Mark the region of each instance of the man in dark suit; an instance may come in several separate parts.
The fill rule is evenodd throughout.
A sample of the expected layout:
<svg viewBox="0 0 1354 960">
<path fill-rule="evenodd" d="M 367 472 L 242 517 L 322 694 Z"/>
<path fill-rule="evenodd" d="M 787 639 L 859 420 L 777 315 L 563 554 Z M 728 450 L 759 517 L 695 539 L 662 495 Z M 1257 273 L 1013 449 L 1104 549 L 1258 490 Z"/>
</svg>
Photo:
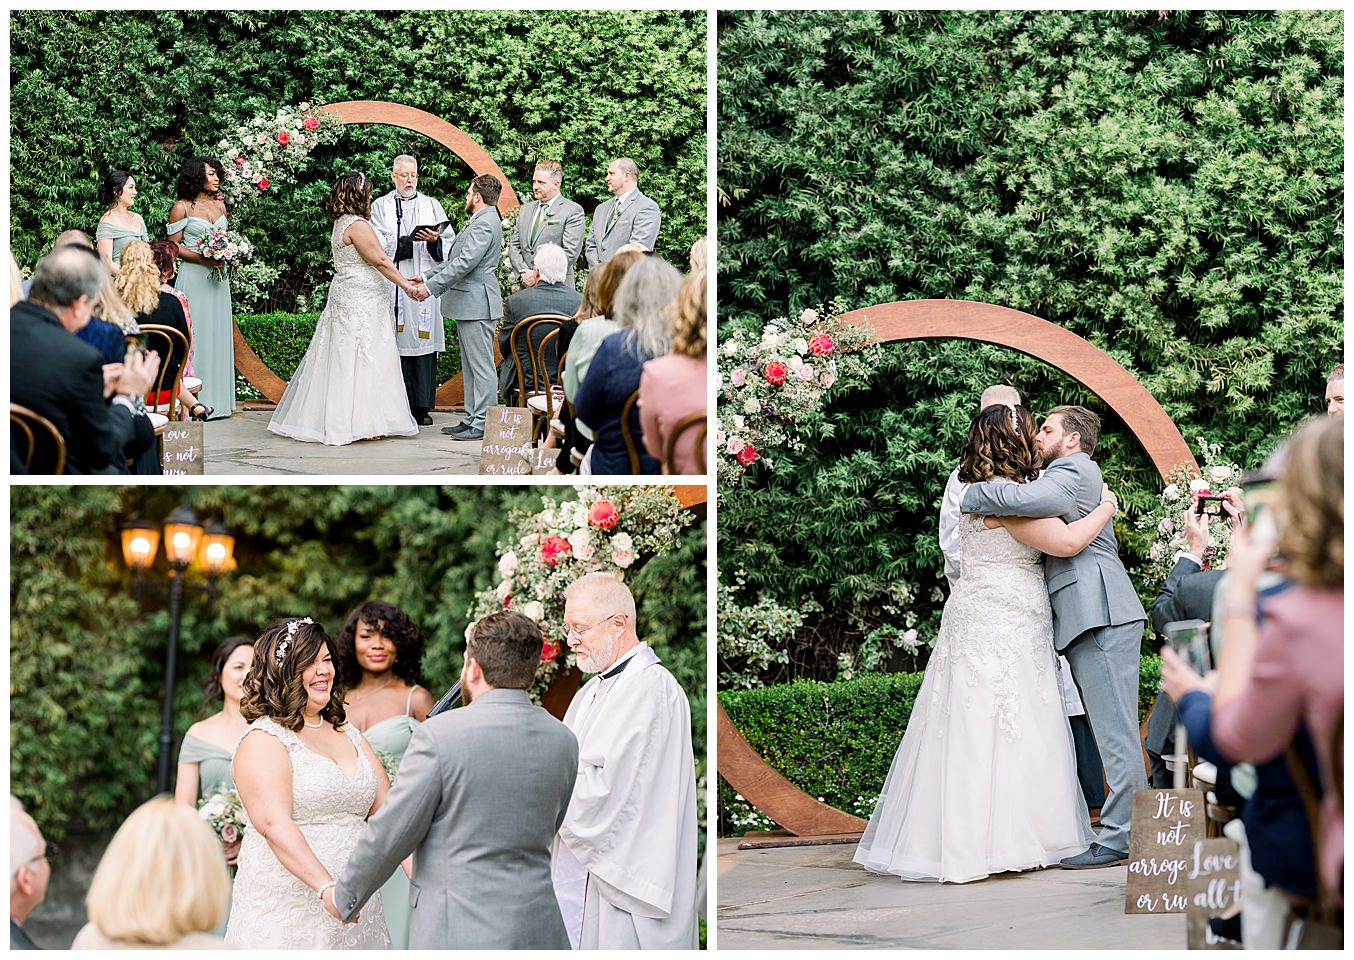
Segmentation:
<svg viewBox="0 0 1354 960">
<path fill-rule="evenodd" d="M 11 795 L 11 950 L 40 949 L 28 936 L 22 925 L 37 906 L 43 901 L 52 874 L 47 858 L 46 842 L 33 818 L 23 810 L 21 803 Z"/>
<path fill-rule="evenodd" d="M 516 366 L 513 361 L 510 342 L 513 331 L 524 319 L 542 314 L 557 314 L 572 318 L 581 303 L 581 295 L 566 282 L 568 267 L 566 252 L 558 245 L 546 243 L 539 246 L 535 253 L 535 268 L 539 274 L 539 282 L 510 296 L 506 302 L 504 320 L 498 332 L 499 349 L 503 359 L 499 372 L 499 393 L 511 405 L 521 405 L 524 401 L 516 396 L 517 386 Z M 543 326 L 533 330 L 529 348 L 525 330 L 518 333 L 516 348 L 522 363 L 528 394 L 545 388 L 545 384 L 533 382 L 531 355 L 538 351 L 541 342 L 553 327 Z M 570 320 L 554 343 L 554 349 L 547 348 L 546 374 L 553 381 L 557 375 L 558 357 L 564 348 L 560 342 L 573 328 Z"/>
<path fill-rule="evenodd" d="M 93 304 L 105 281 L 105 268 L 95 254 L 76 247 L 61 247 L 39 261 L 35 268 L 29 298 L 11 307 L 11 400 L 51 420 L 66 441 L 68 473 L 126 473 L 125 459 L 145 452 L 156 440 L 148 418 L 138 413 L 138 406 L 152 383 L 160 362 L 157 354 L 132 354 L 125 363 L 105 365 L 101 352 L 73 335 L 89 322 Z"/>
</svg>

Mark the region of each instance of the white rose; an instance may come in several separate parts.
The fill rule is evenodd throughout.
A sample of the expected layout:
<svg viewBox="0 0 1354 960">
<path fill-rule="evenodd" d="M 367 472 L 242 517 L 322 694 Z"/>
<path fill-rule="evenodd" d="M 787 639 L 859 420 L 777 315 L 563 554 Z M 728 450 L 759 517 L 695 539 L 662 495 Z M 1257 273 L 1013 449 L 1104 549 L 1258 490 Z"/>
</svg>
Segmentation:
<svg viewBox="0 0 1354 960">
<path fill-rule="evenodd" d="M 815 309 L 807 308 L 802 311 L 800 318 L 800 323 L 806 325 L 814 323 L 818 318 L 818 314 Z"/>
<path fill-rule="evenodd" d="M 754 397 L 750 397 L 745 400 L 743 407 L 744 412 L 750 415 L 755 415 L 760 413 L 761 409 L 760 401 Z"/>
<path fill-rule="evenodd" d="M 299 105 L 298 110 L 302 112 L 308 111 L 310 108 L 309 102 L 306 102 Z"/>
<path fill-rule="evenodd" d="M 578 560 L 586 563 L 592 559 L 595 555 L 595 548 L 589 543 L 574 549 L 574 555 Z"/>
<path fill-rule="evenodd" d="M 299 132 L 292 136 L 292 143 L 299 145 L 304 143 L 304 135 Z"/>
<path fill-rule="evenodd" d="M 1204 490 L 1208 489 L 1209 485 L 1208 481 L 1201 478 L 1195 478 L 1190 481 L 1190 491 L 1192 494 Z"/>
<path fill-rule="evenodd" d="M 902 640 L 904 644 L 910 646 L 916 643 L 918 635 L 918 631 L 915 629 L 908 629 L 903 635 Z"/>
<path fill-rule="evenodd" d="M 519 565 L 519 560 L 515 552 L 509 551 L 502 556 L 498 563 L 498 568 L 501 575 L 505 578 L 513 576 L 517 570 Z"/>
<path fill-rule="evenodd" d="M 512 585 L 511 581 L 505 580 L 498 585 L 495 591 L 496 598 L 501 603 L 507 599 L 511 595 L 512 589 Z"/>
<path fill-rule="evenodd" d="M 793 371 L 796 371 L 803 366 L 805 362 L 802 357 L 795 355 L 790 355 L 785 361 L 788 368 Z"/>
<path fill-rule="evenodd" d="M 731 418 L 736 429 L 741 430 L 745 427 L 745 418 L 740 414 L 734 414 Z"/>
<path fill-rule="evenodd" d="M 1178 484 L 1172 483 L 1165 488 L 1163 492 L 1163 497 L 1167 499 L 1175 499 L 1179 493 Z"/>
<path fill-rule="evenodd" d="M 802 356 L 808 352 L 808 346 L 807 341 L 803 338 L 796 338 L 793 342 L 793 348 L 795 352 Z"/>
<path fill-rule="evenodd" d="M 580 528 L 573 531 L 567 538 L 574 553 L 577 554 L 580 549 L 587 548 L 590 544 L 590 531 L 586 528 Z"/>
<path fill-rule="evenodd" d="M 1215 466 L 1210 469 L 1209 473 L 1210 477 L 1214 483 L 1219 484 L 1223 483 L 1230 479 L 1232 475 L 1232 471 L 1227 466 Z"/>
<path fill-rule="evenodd" d="M 632 552 L 634 545 L 631 536 L 627 533 L 623 532 L 619 532 L 613 536 L 611 541 L 613 549 L 626 552 Z"/>
<path fill-rule="evenodd" d="M 545 613 L 543 604 L 537 601 L 529 601 L 521 606 L 520 611 L 522 614 L 539 623 L 544 619 Z"/>
</svg>

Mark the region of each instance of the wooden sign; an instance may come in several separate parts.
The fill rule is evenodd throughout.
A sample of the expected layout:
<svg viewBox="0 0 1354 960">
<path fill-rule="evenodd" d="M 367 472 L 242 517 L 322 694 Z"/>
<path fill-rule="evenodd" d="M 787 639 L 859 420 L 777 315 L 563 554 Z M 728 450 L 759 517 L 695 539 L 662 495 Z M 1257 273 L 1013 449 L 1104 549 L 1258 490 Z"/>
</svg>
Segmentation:
<svg viewBox="0 0 1354 960">
<path fill-rule="evenodd" d="M 162 473 L 167 476 L 188 475 L 203 475 L 205 462 L 204 449 L 204 423 L 197 421 L 170 421 L 161 435 L 162 445 L 161 455 Z"/>
<path fill-rule="evenodd" d="M 1205 804 L 1202 790 L 1152 789 L 1134 790 L 1125 903 L 1125 914 L 1150 914 L 1185 913 L 1188 903 L 1188 885 L 1195 843 L 1206 839 Z"/>
<path fill-rule="evenodd" d="M 1196 841 L 1193 846 L 1186 889 L 1187 903 L 1187 949 L 1241 949 L 1239 942 L 1218 937 L 1208 927 L 1209 918 L 1233 914 L 1241 901 L 1240 858 L 1236 842 L 1226 837 Z"/>
<path fill-rule="evenodd" d="M 530 475 L 533 471 L 536 455 L 532 443 L 532 420 L 531 411 L 524 407 L 490 406 L 487 413 L 479 470 L 480 475 Z"/>
</svg>

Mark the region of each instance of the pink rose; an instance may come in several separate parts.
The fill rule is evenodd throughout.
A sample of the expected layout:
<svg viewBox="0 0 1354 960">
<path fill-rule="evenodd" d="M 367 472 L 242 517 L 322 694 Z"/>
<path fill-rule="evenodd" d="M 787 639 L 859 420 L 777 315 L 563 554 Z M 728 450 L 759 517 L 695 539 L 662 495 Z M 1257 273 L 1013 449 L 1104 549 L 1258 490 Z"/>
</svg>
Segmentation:
<svg viewBox="0 0 1354 960">
<path fill-rule="evenodd" d="M 736 455 L 744 448 L 744 444 L 740 437 L 730 437 L 727 442 L 726 449 L 729 454 Z"/>
<path fill-rule="evenodd" d="M 740 367 L 735 369 L 731 375 L 731 384 L 736 387 L 741 387 L 745 385 L 747 381 L 746 369 Z"/>
<path fill-rule="evenodd" d="M 824 388 L 828 388 L 832 386 L 836 378 L 834 374 L 830 372 L 823 374 L 820 380 L 821 383 Z"/>
<path fill-rule="evenodd" d="M 244 155 L 238 155 L 235 160 L 235 164 L 238 166 L 243 167 L 246 161 Z"/>
<path fill-rule="evenodd" d="M 737 455 L 738 461 L 745 466 L 750 465 L 758 459 L 759 455 L 757 450 L 751 446 L 745 446 Z"/>
<path fill-rule="evenodd" d="M 810 338 L 809 343 L 809 349 L 812 354 L 816 356 L 826 356 L 832 353 L 835 346 L 834 340 L 829 334 L 823 333 L 817 333 Z"/>
<path fill-rule="evenodd" d="M 787 365 L 779 360 L 772 360 L 766 364 L 763 370 L 763 374 L 766 380 L 773 385 L 779 385 L 784 383 L 788 379 L 789 371 Z"/>
<path fill-rule="evenodd" d="M 277 136 L 277 142 L 281 145 L 285 146 L 290 143 L 291 138 L 290 134 L 286 131 L 280 131 Z"/>
<path fill-rule="evenodd" d="M 306 118 L 303 124 L 304 129 L 311 131 L 316 130 L 319 124 L 317 119 L 312 117 L 310 118 Z"/>
<path fill-rule="evenodd" d="M 228 845 L 235 843 L 240 837 L 238 829 L 233 823 L 225 823 L 222 828 L 221 833 L 221 840 Z"/>
<path fill-rule="evenodd" d="M 812 367 L 808 364 L 802 364 L 796 371 L 796 372 L 800 379 L 807 382 L 812 381 L 814 374 Z"/>
<path fill-rule="evenodd" d="M 615 565 L 623 568 L 627 568 L 634 562 L 634 554 L 630 551 L 618 550 L 613 552 L 612 560 Z"/>
</svg>

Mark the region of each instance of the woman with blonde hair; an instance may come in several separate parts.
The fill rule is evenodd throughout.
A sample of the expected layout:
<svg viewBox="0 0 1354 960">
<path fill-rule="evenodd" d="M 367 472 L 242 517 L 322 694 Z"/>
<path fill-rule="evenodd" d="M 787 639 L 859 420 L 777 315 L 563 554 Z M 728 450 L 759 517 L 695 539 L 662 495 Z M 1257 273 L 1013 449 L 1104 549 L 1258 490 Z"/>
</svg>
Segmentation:
<svg viewBox="0 0 1354 960">
<path fill-rule="evenodd" d="M 661 463 L 667 442 L 677 424 L 686 418 L 706 414 L 707 351 L 706 332 L 706 271 L 701 267 L 689 276 L 666 311 L 672 336 L 671 353 L 644 363 L 640 380 L 638 404 L 645 448 L 649 455 Z M 698 429 L 691 427 L 674 448 L 672 464 L 663 464 L 664 471 L 680 474 L 700 474 L 704 455 L 697 452 Z"/>
<path fill-rule="evenodd" d="M 142 948 L 206 949 L 221 948 L 223 942 L 209 934 L 220 922 L 227 909 L 230 881 L 221 847 L 213 830 L 191 809 L 164 795 L 144 803 L 127 818 L 108 846 L 94 874 L 86 900 L 89 921 L 72 942 L 72 949 L 113 949 Z"/>
<path fill-rule="evenodd" d="M 163 290 L 162 274 L 151 245 L 141 240 L 131 240 L 121 248 L 121 268 L 115 279 L 117 293 L 134 316 L 138 328 L 143 324 L 167 326 L 179 331 L 187 344 L 191 345 L 191 332 L 182 305 L 177 297 Z M 176 342 L 170 356 L 161 358 L 161 383 L 172 384 L 186 359 L 186 349 Z M 197 401 L 190 391 L 181 385 L 177 396 L 187 417 L 198 420 L 207 420 L 213 409 Z M 152 408 L 169 406 L 171 392 L 166 389 L 146 396 L 146 404 Z"/>
</svg>

